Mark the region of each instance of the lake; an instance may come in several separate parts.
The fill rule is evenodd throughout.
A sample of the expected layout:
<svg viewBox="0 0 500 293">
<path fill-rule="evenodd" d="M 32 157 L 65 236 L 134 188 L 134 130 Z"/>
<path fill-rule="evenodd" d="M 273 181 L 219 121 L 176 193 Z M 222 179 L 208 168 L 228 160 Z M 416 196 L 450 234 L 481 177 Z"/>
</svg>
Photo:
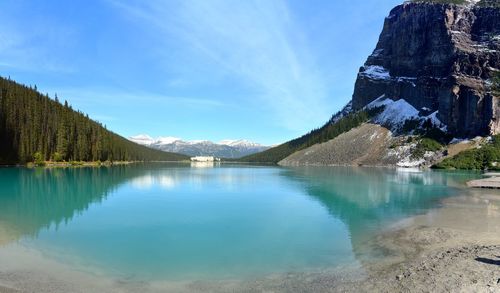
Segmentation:
<svg viewBox="0 0 500 293">
<path fill-rule="evenodd" d="M 43 257 L 75 270 L 117 278 L 145 281 L 166 280 L 206 280 L 250 278 L 289 272 L 360 268 L 364 262 L 384 258 L 384 251 L 366 250 L 367 244 L 374 235 L 407 218 L 439 207 L 441 199 L 462 194 L 466 180 L 480 177 L 478 173 L 402 170 L 378 168 L 326 167 L 283 168 L 271 166 L 224 165 L 217 166 L 191 166 L 187 164 L 162 164 L 158 163 L 96 168 L 37 169 L 17 168 L 0 168 L 0 257 L 9 255 L 10 251 L 34 251 Z M 30 268 L 30 261 L 28 257 L 20 267 Z"/>
</svg>

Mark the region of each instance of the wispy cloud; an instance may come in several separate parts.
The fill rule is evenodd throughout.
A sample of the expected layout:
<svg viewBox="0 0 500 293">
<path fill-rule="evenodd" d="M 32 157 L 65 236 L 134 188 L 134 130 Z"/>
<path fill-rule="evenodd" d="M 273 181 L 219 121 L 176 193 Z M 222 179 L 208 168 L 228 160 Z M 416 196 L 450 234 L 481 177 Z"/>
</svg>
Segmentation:
<svg viewBox="0 0 500 293">
<path fill-rule="evenodd" d="M 209 99 L 196 98 L 177 96 L 170 96 L 146 92 L 133 92 L 112 88 L 88 88 L 76 87 L 74 88 L 69 88 L 47 89 L 50 95 L 57 93 L 59 99 L 63 101 L 67 99 L 81 105 L 85 104 L 94 105 L 99 104 L 111 106 L 111 105 L 115 105 L 119 102 L 121 104 L 131 104 L 139 102 L 160 106 L 181 106 L 185 108 L 202 106 L 207 107 L 227 107 L 229 106 L 217 100 Z"/>
<path fill-rule="evenodd" d="M 33 22 L 28 27 L 24 21 L 20 21 L 12 15 L 0 10 L 0 67 L 27 71 L 40 72 L 53 72 L 66 73 L 73 72 L 75 69 L 61 61 L 59 51 L 67 50 L 68 46 L 73 45 L 74 33 L 70 28 L 58 26 L 49 22 L 39 23 Z"/>
<path fill-rule="evenodd" d="M 292 130 L 302 129 L 304 125 L 316 124 L 329 115 L 330 109 L 327 102 L 327 85 L 308 45 L 307 38 L 295 20 L 293 14 L 285 2 L 281 0 L 266 0 L 230 1 L 214 0 L 210 1 L 194 0 L 170 1 L 123 1 L 113 0 L 112 2 L 129 16 L 141 21 L 150 30 L 165 40 L 171 46 L 172 42 L 179 42 L 179 46 L 186 48 L 186 54 L 203 61 L 213 64 L 213 70 L 246 85 L 259 100 L 263 109 L 271 109 L 284 126 Z"/>
</svg>

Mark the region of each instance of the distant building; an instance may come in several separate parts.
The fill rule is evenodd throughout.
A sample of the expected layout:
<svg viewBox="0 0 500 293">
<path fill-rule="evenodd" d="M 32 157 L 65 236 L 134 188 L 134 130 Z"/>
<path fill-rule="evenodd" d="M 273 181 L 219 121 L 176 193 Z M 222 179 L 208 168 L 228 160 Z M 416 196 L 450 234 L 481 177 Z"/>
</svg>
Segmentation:
<svg viewBox="0 0 500 293">
<path fill-rule="evenodd" d="M 191 157 L 191 161 L 194 162 L 219 162 L 220 160 L 220 158 L 218 158 L 211 156 L 194 156 L 196 157 Z"/>
</svg>

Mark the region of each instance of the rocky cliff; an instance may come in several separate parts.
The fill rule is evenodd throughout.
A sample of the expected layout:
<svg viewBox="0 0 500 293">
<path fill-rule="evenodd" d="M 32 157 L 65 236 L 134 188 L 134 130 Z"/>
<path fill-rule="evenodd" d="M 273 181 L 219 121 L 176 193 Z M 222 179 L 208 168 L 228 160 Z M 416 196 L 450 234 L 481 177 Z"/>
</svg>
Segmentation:
<svg viewBox="0 0 500 293">
<path fill-rule="evenodd" d="M 361 110 L 372 110 L 375 114 L 369 118 L 370 123 L 350 130 L 329 141 L 300 150 L 280 161 L 280 165 L 292 166 L 311 165 L 360 165 L 418 167 L 430 166 L 458 150 L 475 148 L 481 140 L 463 141 L 451 138 L 466 138 L 500 133 L 500 98 L 498 87 L 500 68 L 500 0 L 420 0 L 407 2 L 394 8 L 387 17 L 376 48 L 359 71 L 352 100 L 345 108 L 331 119 L 332 126 L 341 119 Z"/>
<path fill-rule="evenodd" d="M 394 8 L 387 17 L 376 48 L 366 62 L 360 69 L 356 83 L 352 101 L 353 110 L 359 110 L 383 95 L 395 101 L 403 99 L 417 110 L 420 117 L 432 115 L 447 126 L 447 131 L 458 137 L 467 137 L 500 133 L 500 98 L 492 92 L 492 77 L 500 69 L 500 17 L 499 0 L 490 1 L 466 1 L 464 5 L 432 3 L 425 1 L 408 2 Z"/>
</svg>

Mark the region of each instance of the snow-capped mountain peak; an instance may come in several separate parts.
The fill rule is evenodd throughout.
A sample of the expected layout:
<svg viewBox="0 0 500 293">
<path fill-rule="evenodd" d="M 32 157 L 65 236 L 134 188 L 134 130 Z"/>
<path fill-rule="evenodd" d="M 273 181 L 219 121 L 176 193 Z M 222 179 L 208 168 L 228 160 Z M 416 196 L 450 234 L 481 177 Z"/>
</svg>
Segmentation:
<svg viewBox="0 0 500 293">
<path fill-rule="evenodd" d="M 223 140 L 219 142 L 219 144 L 224 145 L 232 146 L 237 147 L 259 147 L 263 146 L 261 144 L 252 142 L 248 140 L 242 139 L 235 140 L 231 140 L 227 139 L 229 140 Z"/>
<path fill-rule="evenodd" d="M 130 140 L 138 144 L 145 145 L 150 145 L 154 143 L 156 141 L 152 137 L 146 134 L 140 134 L 135 136 L 129 137 L 129 141 Z"/>
<path fill-rule="evenodd" d="M 183 141 L 179 138 L 175 137 L 158 137 L 155 141 L 154 143 L 157 144 L 170 144 L 179 141 Z"/>
<path fill-rule="evenodd" d="M 213 142 L 206 140 L 192 140 L 194 141 L 190 141 L 186 143 L 193 145 L 196 144 L 200 144 L 209 145 L 214 144 Z"/>
<path fill-rule="evenodd" d="M 176 137 L 159 137 L 155 139 L 150 136 L 145 134 L 129 137 L 130 140 L 136 143 L 160 150 L 184 154 L 193 156 L 206 155 L 229 158 L 236 158 L 255 153 L 268 149 L 269 147 L 243 139 L 233 140 L 223 140 L 217 143 L 206 140 L 198 140 L 186 141 Z"/>
</svg>

